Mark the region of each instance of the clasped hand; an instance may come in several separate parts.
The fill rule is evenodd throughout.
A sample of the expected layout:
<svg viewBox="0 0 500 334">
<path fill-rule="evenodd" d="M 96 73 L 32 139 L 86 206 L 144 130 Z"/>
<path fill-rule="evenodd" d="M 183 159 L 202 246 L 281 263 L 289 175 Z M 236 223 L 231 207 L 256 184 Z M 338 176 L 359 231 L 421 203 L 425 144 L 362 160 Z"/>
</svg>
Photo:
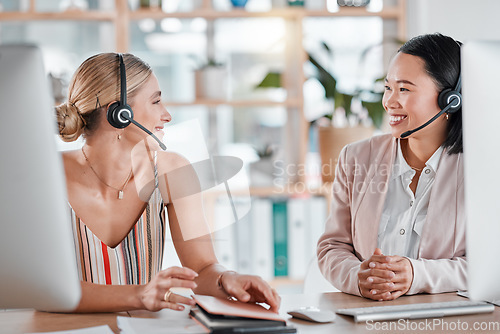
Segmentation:
<svg viewBox="0 0 500 334">
<path fill-rule="evenodd" d="M 409 259 L 399 256 L 389 256 L 383 255 L 381 250 L 377 248 L 372 256 L 361 263 L 360 270 L 358 274 L 358 285 L 361 295 L 367 298 L 379 301 L 393 300 L 407 293 L 411 286 L 413 279 L 413 268 Z"/>
</svg>

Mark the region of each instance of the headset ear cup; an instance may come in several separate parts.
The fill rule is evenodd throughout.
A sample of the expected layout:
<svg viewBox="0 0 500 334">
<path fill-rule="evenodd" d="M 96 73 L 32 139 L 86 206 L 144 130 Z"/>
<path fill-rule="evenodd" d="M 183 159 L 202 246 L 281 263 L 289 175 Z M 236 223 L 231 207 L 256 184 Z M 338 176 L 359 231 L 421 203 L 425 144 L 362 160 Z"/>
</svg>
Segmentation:
<svg viewBox="0 0 500 334">
<path fill-rule="evenodd" d="M 119 102 L 115 102 L 110 105 L 107 110 L 107 119 L 110 124 L 111 125 L 116 128 L 121 128 L 121 125 L 116 121 L 117 117 L 116 116 L 118 113 L 120 104 Z"/>
<path fill-rule="evenodd" d="M 123 105 L 119 102 L 114 102 L 114 103 L 110 105 L 107 111 L 107 119 L 110 124 L 114 127 L 119 129 L 127 127 L 130 123 L 131 122 L 119 116 L 124 112 L 128 113 L 130 118 L 133 118 L 133 113 L 131 109 L 128 105 Z"/>
<path fill-rule="evenodd" d="M 438 104 L 440 109 L 444 109 L 447 105 L 447 98 L 449 94 L 452 90 L 450 89 L 445 89 L 439 94 L 438 99 Z"/>
<path fill-rule="evenodd" d="M 447 107 L 452 98 L 455 97 L 459 99 L 458 103 L 454 101 L 452 103 L 453 105 L 449 108 L 448 113 L 452 113 L 458 111 L 461 107 L 462 101 L 462 97 L 460 93 L 454 90 L 450 89 L 445 89 L 439 94 L 438 99 L 438 104 L 441 109 L 441 110 Z"/>
</svg>

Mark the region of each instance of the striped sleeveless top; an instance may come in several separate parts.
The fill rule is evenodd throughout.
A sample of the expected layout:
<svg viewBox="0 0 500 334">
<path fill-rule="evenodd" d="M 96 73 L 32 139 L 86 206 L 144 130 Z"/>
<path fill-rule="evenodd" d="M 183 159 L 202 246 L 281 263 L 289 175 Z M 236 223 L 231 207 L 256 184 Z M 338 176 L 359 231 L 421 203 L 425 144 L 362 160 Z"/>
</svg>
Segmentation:
<svg viewBox="0 0 500 334">
<path fill-rule="evenodd" d="M 92 232 L 78 216 L 70 205 L 71 219 L 75 243 L 77 264 L 80 280 L 93 283 L 110 285 L 141 284 L 147 284 L 161 269 L 163 257 L 166 222 L 165 221 L 165 207 L 158 187 L 156 186 L 144 211 L 134 226 L 125 238 L 114 248 L 109 247 L 96 236 Z"/>
</svg>

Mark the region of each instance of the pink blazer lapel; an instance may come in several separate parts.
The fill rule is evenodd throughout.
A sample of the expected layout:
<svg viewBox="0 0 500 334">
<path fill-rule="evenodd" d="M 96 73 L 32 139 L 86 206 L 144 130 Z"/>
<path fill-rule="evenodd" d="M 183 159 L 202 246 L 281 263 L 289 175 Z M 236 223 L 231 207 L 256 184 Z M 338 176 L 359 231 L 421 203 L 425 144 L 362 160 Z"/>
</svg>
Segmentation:
<svg viewBox="0 0 500 334">
<path fill-rule="evenodd" d="M 355 187 L 359 188 L 353 190 L 353 215 L 352 219 L 353 225 L 353 242 L 357 251 L 362 258 L 365 259 L 371 256 L 377 246 L 379 224 L 383 209 L 387 192 L 389 178 L 392 172 L 392 168 L 396 153 L 397 144 L 396 139 L 392 138 L 388 143 L 381 143 L 388 146 L 384 149 L 377 147 L 373 147 L 370 152 L 363 152 L 370 157 L 376 152 L 380 152 L 371 165 L 361 169 L 367 173 L 359 176 L 361 181 L 362 186 L 357 186 L 358 182 L 354 182 Z"/>
</svg>

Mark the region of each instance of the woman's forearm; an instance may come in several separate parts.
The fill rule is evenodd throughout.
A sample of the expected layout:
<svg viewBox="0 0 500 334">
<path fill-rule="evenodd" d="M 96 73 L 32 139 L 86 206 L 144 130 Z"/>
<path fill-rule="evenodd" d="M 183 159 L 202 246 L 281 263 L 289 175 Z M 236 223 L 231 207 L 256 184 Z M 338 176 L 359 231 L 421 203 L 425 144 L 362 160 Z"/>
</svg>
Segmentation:
<svg viewBox="0 0 500 334">
<path fill-rule="evenodd" d="M 463 290 L 467 290 L 467 261 L 465 256 L 451 259 L 409 259 L 412 264 L 414 272 L 414 277 L 412 285 L 407 293 L 410 295 L 420 293 L 439 293 Z"/>
<path fill-rule="evenodd" d="M 198 286 L 194 291 L 196 294 L 209 295 L 226 298 L 228 294 L 222 289 L 218 287 L 217 282 L 218 277 L 225 271 L 228 270 L 223 266 L 217 263 L 213 263 L 206 266 L 198 272 L 199 276 L 195 280 Z"/>
<path fill-rule="evenodd" d="M 81 282 L 82 293 L 82 297 L 78 306 L 73 312 L 81 313 L 100 312 L 116 312 L 141 309 L 144 309 L 140 297 L 143 286 L 141 285 L 102 285 L 85 282 Z"/>
</svg>

